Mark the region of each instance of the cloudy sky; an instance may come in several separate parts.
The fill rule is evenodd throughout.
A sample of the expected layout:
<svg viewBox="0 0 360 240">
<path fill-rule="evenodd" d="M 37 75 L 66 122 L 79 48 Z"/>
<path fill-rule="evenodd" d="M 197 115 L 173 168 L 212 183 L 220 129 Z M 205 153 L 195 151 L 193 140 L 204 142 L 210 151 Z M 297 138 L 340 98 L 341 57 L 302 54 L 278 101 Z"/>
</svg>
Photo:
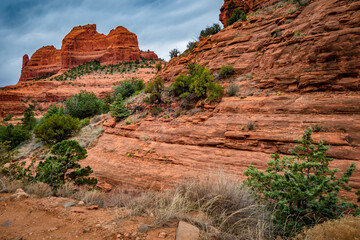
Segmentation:
<svg viewBox="0 0 360 240">
<path fill-rule="evenodd" d="M 178 48 L 182 53 L 189 41 L 194 40 L 202 29 L 215 23 L 219 23 L 218 17 L 223 0 L 92 0 L 0 0 L 0 87 L 17 83 L 20 76 L 23 55 L 27 53 L 30 57 L 38 48 L 48 45 L 54 45 L 57 49 L 61 49 L 61 42 L 64 37 L 74 26 L 97 23 L 97 32 L 107 34 L 110 30 L 122 25 L 138 36 L 140 50 L 154 50 L 162 59 L 169 60 L 168 54 L 171 49 Z"/>
</svg>

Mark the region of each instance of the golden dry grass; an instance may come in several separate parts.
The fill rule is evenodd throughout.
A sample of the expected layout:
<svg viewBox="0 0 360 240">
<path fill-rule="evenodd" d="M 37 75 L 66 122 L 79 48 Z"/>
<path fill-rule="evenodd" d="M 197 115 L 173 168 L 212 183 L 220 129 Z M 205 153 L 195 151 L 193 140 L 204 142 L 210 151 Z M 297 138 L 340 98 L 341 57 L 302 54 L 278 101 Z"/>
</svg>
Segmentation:
<svg viewBox="0 0 360 240">
<path fill-rule="evenodd" d="M 306 230 L 301 234 L 295 237 L 296 240 L 360 240 L 360 216 L 356 217 L 348 215 L 336 220 L 330 220 L 321 224 L 316 225 L 312 228 Z"/>
</svg>

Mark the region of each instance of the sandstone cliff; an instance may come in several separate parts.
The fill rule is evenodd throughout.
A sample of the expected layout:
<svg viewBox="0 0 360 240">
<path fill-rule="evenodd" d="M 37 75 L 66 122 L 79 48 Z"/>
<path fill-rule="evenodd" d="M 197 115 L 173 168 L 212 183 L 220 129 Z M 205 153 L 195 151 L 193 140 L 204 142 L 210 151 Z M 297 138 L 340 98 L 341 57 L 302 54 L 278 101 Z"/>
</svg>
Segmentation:
<svg viewBox="0 0 360 240">
<path fill-rule="evenodd" d="M 156 54 L 152 52 L 147 52 L 143 53 L 139 50 L 137 36 L 129 31 L 125 27 L 120 26 L 110 31 L 108 35 L 101 34 L 96 31 L 96 24 L 91 25 L 79 26 L 73 28 L 70 33 L 66 35 L 62 42 L 62 48 L 59 50 L 52 46 L 42 47 L 33 54 L 29 60 L 28 56 L 24 54 L 23 61 L 23 65 L 21 73 L 20 82 L 26 81 L 30 79 L 56 74 L 61 70 L 64 71 L 82 64 L 96 60 L 102 65 L 117 64 L 121 62 L 138 60 L 142 57 L 147 59 L 151 58 L 156 59 L 158 58 Z"/>
<path fill-rule="evenodd" d="M 290 1 L 273 4 L 261 9 L 257 15 L 244 22 L 240 22 L 226 28 L 212 36 L 199 42 L 197 47 L 188 55 L 184 54 L 171 60 L 167 66 L 157 75 L 171 83 L 178 74 L 186 72 L 187 63 L 195 63 L 205 65 L 216 75 L 222 65 L 233 65 L 236 75 L 220 82 L 226 87 L 232 84 L 239 86 L 238 96 L 224 98 L 218 103 L 202 109 L 191 110 L 185 115 L 172 119 L 167 119 L 174 114 L 176 108 L 155 119 L 149 117 L 144 120 L 128 125 L 104 119 L 105 132 L 96 146 L 88 151 L 88 158 L 83 162 L 92 166 L 96 176 L 113 184 L 129 187 L 161 189 L 186 179 L 201 176 L 206 177 L 211 171 L 219 171 L 244 179 L 243 171 L 251 164 L 260 169 L 265 169 L 272 153 L 289 154 L 288 149 L 293 148 L 305 129 L 311 126 L 315 129 L 314 140 L 322 139 L 331 146 L 327 156 L 335 158 L 331 166 L 343 171 L 353 162 L 357 163 L 357 169 L 351 180 L 351 187 L 360 188 L 360 97 L 359 86 L 360 2 L 353 2 L 334 0 L 317 0 L 304 7 L 300 7 Z"/>
</svg>

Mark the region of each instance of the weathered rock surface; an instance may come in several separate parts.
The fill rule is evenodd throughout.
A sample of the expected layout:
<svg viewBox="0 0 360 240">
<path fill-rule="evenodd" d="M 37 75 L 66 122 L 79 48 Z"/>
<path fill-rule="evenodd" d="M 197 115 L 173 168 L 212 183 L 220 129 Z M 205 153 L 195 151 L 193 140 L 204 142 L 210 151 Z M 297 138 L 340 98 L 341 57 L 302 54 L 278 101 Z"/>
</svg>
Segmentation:
<svg viewBox="0 0 360 240">
<path fill-rule="evenodd" d="M 24 55 L 20 81 L 21 82 L 31 79 L 54 74 L 91 61 L 99 61 L 101 65 L 117 64 L 121 62 L 138 60 L 142 57 L 148 59 L 153 58 L 158 59 L 157 55 L 152 51 L 144 52 L 139 51 L 137 36 L 129 31 L 125 27 L 120 26 L 110 31 L 108 35 L 101 34 L 96 31 L 96 24 L 79 26 L 73 28 L 70 33 L 66 35 L 62 42 L 62 46 L 60 51 L 53 46 L 49 46 L 43 47 L 36 51 L 29 60 L 28 55 Z"/>
<path fill-rule="evenodd" d="M 301 8 L 289 1 L 278 7 L 274 4 L 263 9 L 257 15 L 250 17 L 247 21 L 235 23 L 216 34 L 199 42 L 196 48 L 188 55 L 182 55 L 171 60 L 160 76 L 171 81 L 177 74 L 186 72 L 187 63 L 195 63 L 204 65 L 215 73 L 224 65 L 232 65 L 235 70 L 235 79 L 242 80 L 242 87 L 247 88 L 255 87 L 262 89 L 269 89 L 294 92 L 359 90 L 360 62 L 360 1 L 318 0 L 311 2 L 308 6 Z"/>
<path fill-rule="evenodd" d="M 178 227 L 175 240 L 198 240 L 199 238 L 199 234 L 200 232 L 198 228 L 190 224 L 183 221 L 180 221 Z"/>
<path fill-rule="evenodd" d="M 228 20 L 231 16 L 235 9 L 239 9 L 244 11 L 247 13 L 251 12 L 264 7 L 278 1 L 279 0 L 225 0 L 223 5 L 220 11 L 219 20 L 224 24 L 222 25 L 227 26 L 227 22 Z"/>
</svg>

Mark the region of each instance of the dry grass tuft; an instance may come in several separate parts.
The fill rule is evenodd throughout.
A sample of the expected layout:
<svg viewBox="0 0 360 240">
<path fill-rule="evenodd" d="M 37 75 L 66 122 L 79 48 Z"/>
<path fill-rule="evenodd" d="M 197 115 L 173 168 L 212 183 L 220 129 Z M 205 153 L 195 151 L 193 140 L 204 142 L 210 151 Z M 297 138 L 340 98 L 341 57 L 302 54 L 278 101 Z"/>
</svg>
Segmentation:
<svg viewBox="0 0 360 240">
<path fill-rule="evenodd" d="M 23 188 L 23 183 L 21 181 L 17 180 L 12 181 L 4 177 L 0 177 L 0 193 L 3 192 L 14 192 L 19 188 Z"/>
<path fill-rule="evenodd" d="M 81 189 L 77 194 L 77 199 L 79 199 L 85 203 L 85 204 L 92 205 L 97 205 L 100 207 L 104 207 L 105 197 L 105 193 L 97 190 L 92 190 L 90 191 L 85 189 Z"/>
<path fill-rule="evenodd" d="M 68 198 L 76 198 L 76 194 L 78 190 L 78 189 L 74 184 L 70 183 L 66 183 L 62 185 L 57 189 L 57 196 Z"/>
<path fill-rule="evenodd" d="M 355 239 L 360 239 L 360 216 L 356 217 L 348 215 L 336 220 L 330 220 L 321 224 L 316 225 L 312 228 L 306 230 L 301 234 L 294 238 L 297 240 L 332 240 Z"/>
<path fill-rule="evenodd" d="M 24 186 L 24 190 L 29 194 L 31 194 L 35 195 L 39 197 L 47 197 L 52 195 L 52 191 L 49 185 L 41 182 L 37 182 L 29 185 Z"/>
<path fill-rule="evenodd" d="M 271 214 L 266 210 L 264 206 L 258 204 L 252 196 L 248 189 L 239 182 L 222 176 L 213 176 L 201 181 L 180 184 L 175 190 L 170 190 L 158 193 L 150 192 L 143 193 L 140 197 L 134 199 L 124 206 L 132 210 L 132 214 L 139 215 L 153 215 L 157 218 L 153 224 L 155 227 L 163 225 L 167 222 L 175 219 L 188 221 L 202 229 L 207 237 L 215 236 L 219 239 L 265 239 L 272 238 L 272 231 Z M 214 228 L 220 232 L 215 234 Z"/>
</svg>

